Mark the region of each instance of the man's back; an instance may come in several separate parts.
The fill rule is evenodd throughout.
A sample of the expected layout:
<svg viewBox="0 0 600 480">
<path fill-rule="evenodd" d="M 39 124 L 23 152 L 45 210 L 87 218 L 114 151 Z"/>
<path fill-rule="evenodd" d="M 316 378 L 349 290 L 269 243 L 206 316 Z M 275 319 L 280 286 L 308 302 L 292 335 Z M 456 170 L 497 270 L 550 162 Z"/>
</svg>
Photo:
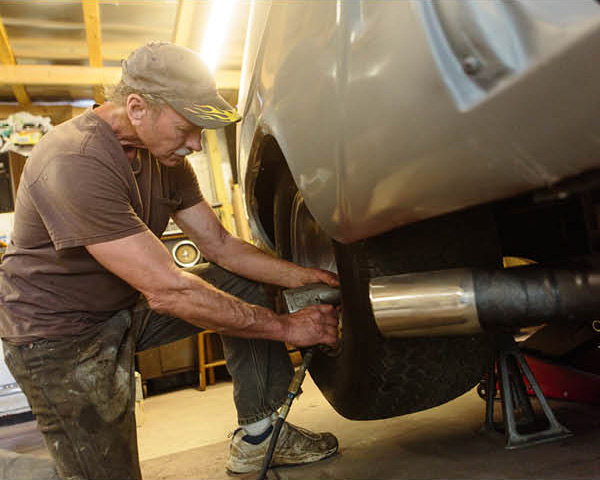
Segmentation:
<svg viewBox="0 0 600 480">
<path fill-rule="evenodd" d="M 138 158 L 140 168 L 135 173 L 120 144 L 109 125 L 91 110 L 55 128 L 40 141 L 27 162 L 20 184 L 15 211 L 15 226 L 12 239 L 0 268 L 0 336 L 14 343 L 23 344 L 41 338 L 60 338 L 79 334 L 92 324 L 105 320 L 117 311 L 132 306 L 139 293 L 118 277 L 107 271 L 89 254 L 84 245 L 107 241 L 145 231 L 149 226 L 160 235 L 171 213 L 183 202 L 172 199 L 182 182 L 182 177 L 193 175 L 186 163 L 185 168 L 172 169 L 177 182 L 169 181 L 169 172 L 163 171 L 146 152 Z M 200 197 L 194 180 L 187 183 L 194 192 L 193 198 L 196 202 Z M 164 179 L 168 185 L 163 189 Z"/>
</svg>

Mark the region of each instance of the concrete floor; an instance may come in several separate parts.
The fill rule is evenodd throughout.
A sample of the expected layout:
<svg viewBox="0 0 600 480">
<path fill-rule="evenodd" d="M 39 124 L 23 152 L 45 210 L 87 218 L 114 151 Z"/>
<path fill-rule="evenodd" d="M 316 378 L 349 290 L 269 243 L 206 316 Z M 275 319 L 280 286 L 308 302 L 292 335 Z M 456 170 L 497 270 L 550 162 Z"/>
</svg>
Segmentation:
<svg viewBox="0 0 600 480">
<path fill-rule="evenodd" d="M 294 405 L 288 420 L 310 429 L 332 431 L 339 437 L 341 452 L 332 458 L 311 466 L 276 469 L 269 477 L 289 480 L 302 479 L 320 480 L 385 479 L 600 479 L 600 408 L 565 402 L 552 402 L 558 419 L 575 433 L 572 438 L 521 450 L 505 451 L 503 437 L 499 434 L 480 431 L 485 405 L 473 391 L 446 405 L 424 412 L 388 420 L 364 422 L 353 422 L 340 417 L 325 401 L 312 381 L 307 377 L 304 394 Z M 231 480 L 224 470 L 229 441 L 227 435 L 235 428 L 235 412 L 231 401 L 232 389 L 230 383 L 220 383 L 202 392 L 190 389 L 150 397 L 143 401 L 143 416 L 138 431 L 142 471 L 146 480 L 191 479 Z M 47 456 L 34 422 L 0 428 L 0 450 L 27 453 L 41 460 Z M 255 478 L 256 474 L 236 478 Z"/>
</svg>

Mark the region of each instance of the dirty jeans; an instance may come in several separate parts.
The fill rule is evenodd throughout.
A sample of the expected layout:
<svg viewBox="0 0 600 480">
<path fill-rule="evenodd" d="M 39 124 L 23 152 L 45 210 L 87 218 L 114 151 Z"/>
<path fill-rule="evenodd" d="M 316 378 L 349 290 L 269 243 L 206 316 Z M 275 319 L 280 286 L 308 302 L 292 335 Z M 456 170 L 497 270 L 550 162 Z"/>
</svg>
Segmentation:
<svg viewBox="0 0 600 480">
<path fill-rule="evenodd" d="M 55 341 L 45 340 L 22 346 L 17 346 L 4 342 L 5 361 L 28 399 L 60 476 L 69 479 L 141 479 L 138 457 L 134 407 L 135 398 L 134 353 L 196 334 L 201 329 L 179 319 L 165 316 L 151 310 L 143 299 L 132 312 L 122 309 L 105 322 L 90 329 L 80 336 Z M 293 370 L 284 343 L 244 339 L 222 336 L 228 371 L 233 379 L 235 404 L 240 424 L 246 424 L 266 417 L 282 404 Z M 230 273 L 214 265 L 200 265 L 188 270 L 215 286 L 250 303 L 269 307 L 269 301 L 262 286 Z"/>
</svg>

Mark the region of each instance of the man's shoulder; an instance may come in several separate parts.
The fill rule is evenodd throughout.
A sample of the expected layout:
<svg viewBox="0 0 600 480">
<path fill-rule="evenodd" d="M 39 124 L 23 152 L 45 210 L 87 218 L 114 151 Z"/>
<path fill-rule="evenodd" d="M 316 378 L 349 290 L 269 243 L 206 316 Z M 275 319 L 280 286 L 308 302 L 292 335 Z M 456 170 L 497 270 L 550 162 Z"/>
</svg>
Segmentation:
<svg viewBox="0 0 600 480">
<path fill-rule="evenodd" d="M 88 110 L 82 114 L 57 126 L 44 136 L 38 144 L 40 148 L 36 148 L 36 153 L 51 152 L 58 149 L 62 152 L 76 154 L 103 153 L 108 152 L 114 147 L 115 139 L 109 137 L 105 123 L 99 117 Z"/>
<path fill-rule="evenodd" d="M 87 164 L 91 160 L 93 164 L 112 166 L 117 162 L 121 153 L 118 149 L 119 145 L 108 135 L 102 122 L 97 116 L 87 112 L 55 127 L 40 140 L 32 152 L 27 167 L 30 181 L 35 181 L 41 172 L 51 166 L 58 167 L 64 165 L 70 168 L 77 168 L 78 160 L 85 160 Z"/>
</svg>

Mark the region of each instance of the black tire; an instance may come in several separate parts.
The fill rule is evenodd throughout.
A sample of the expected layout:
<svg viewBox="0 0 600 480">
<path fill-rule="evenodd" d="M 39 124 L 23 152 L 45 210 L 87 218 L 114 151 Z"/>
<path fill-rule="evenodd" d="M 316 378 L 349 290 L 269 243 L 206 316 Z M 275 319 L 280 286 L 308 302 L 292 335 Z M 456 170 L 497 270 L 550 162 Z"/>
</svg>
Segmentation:
<svg viewBox="0 0 600 480">
<path fill-rule="evenodd" d="M 421 223 L 368 240 L 345 245 L 334 242 L 335 257 L 342 284 L 343 309 L 341 347 L 337 352 L 317 351 L 310 369 L 311 376 L 337 412 L 349 419 L 381 419 L 410 413 L 433 407 L 451 400 L 471 389 L 479 382 L 489 363 L 491 348 L 486 336 L 437 337 L 397 339 L 387 339 L 381 336 L 374 322 L 368 299 L 368 282 L 371 277 L 394 273 L 423 271 L 462 266 L 482 266 L 497 265 L 499 261 L 498 244 L 490 213 L 486 211 L 474 211 Z M 293 204 L 297 204 L 299 194 L 290 174 L 286 171 L 277 184 L 274 202 L 275 237 L 278 253 L 285 258 L 294 259 L 292 231 L 294 220 Z M 304 230 L 301 235 L 309 235 L 319 227 Z"/>
</svg>

